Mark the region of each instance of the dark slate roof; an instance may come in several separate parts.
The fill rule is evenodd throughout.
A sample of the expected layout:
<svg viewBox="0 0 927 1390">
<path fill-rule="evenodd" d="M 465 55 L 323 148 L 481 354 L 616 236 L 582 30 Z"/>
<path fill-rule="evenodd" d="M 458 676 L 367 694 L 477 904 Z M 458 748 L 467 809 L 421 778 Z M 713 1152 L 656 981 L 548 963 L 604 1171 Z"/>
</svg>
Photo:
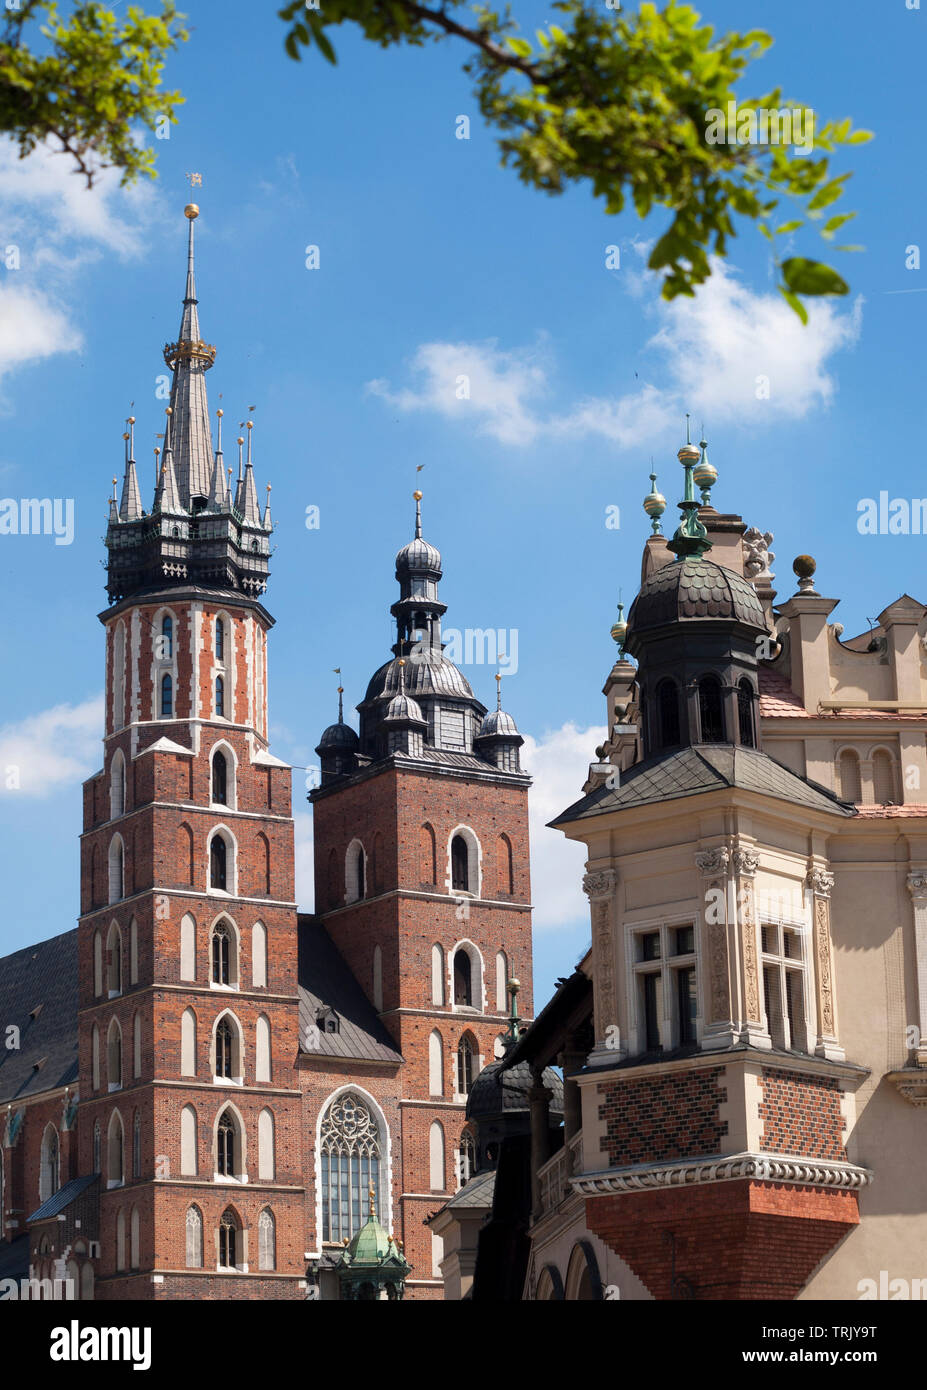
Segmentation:
<svg viewBox="0 0 927 1390">
<path fill-rule="evenodd" d="M 69 1181 L 47 1200 L 31 1215 L 27 1218 L 30 1223 L 49 1219 L 58 1215 L 97 1178 L 98 1174 L 89 1174 Z"/>
<path fill-rule="evenodd" d="M 636 764 L 621 775 L 620 786 L 611 790 L 604 784 L 574 803 L 549 825 L 556 826 L 607 812 L 695 795 L 727 787 L 735 787 L 755 792 L 813 809 L 847 817 L 855 815 L 855 809 L 818 784 L 796 774 L 767 755 L 756 750 L 727 744 L 702 744 L 688 747 L 669 755 L 660 754 Z"/>
<path fill-rule="evenodd" d="M 767 624 L 762 606 L 751 582 L 735 572 L 704 557 L 690 556 L 661 566 L 645 580 L 631 607 L 628 617 L 628 636 L 632 637 L 642 631 L 682 621 L 703 620 L 735 620 L 765 631 Z"/>
<path fill-rule="evenodd" d="M 20 1049 L 0 1048 L 0 1103 L 10 1103 L 75 1082 L 78 1076 L 78 986 L 77 933 L 76 929 L 28 947 L 0 959 L 0 1020 L 4 1027 L 14 1023 L 20 1030 Z M 35 1019 L 29 1015 L 41 1006 Z"/>
<path fill-rule="evenodd" d="M 337 1033 L 321 1032 L 317 1051 L 320 1055 L 336 1058 L 350 1058 L 399 1064 L 403 1059 L 374 1008 L 320 921 L 313 916 L 300 915 L 298 921 L 298 975 L 300 1046 L 305 1053 L 306 1029 L 317 1023 L 318 1011 L 327 1006 L 337 1014 L 341 1026 Z"/>
<path fill-rule="evenodd" d="M 503 1060 L 497 1060 L 484 1067 L 475 1080 L 467 1097 L 466 1119 L 477 1119 L 530 1110 L 528 1092 L 534 1084 L 530 1064 L 525 1061 L 505 1068 Z M 543 1073 L 543 1084 L 553 1092 L 550 1104 L 550 1111 L 563 1114 L 563 1089 L 561 1077 L 548 1067 Z"/>
<path fill-rule="evenodd" d="M 475 699 L 470 683 L 456 665 L 440 651 L 428 649 L 407 660 L 403 670 L 402 682 L 408 694 L 416 698 L 423 694 Z M 399 658 L 394 657 L 379 668 L 369 682 L 364 701 L 389 698 L 401 690 Z M 480 705 L 480 715 L 486 708 Z"/>
<path fill-rule="evenodd" d="M 464 1184 L 442 1209 L 448 1209 L 492 1207 L 496 1170 L 492 1169 L 476 1174 Z"/>
</svg>

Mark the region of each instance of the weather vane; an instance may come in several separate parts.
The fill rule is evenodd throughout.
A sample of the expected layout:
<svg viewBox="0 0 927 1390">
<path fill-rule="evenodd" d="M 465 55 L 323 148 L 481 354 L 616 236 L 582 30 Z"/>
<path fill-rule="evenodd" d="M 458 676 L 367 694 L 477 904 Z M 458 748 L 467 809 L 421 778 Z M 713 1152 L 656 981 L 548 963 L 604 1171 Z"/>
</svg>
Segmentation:
<svg viewBox="0 0 927 1390">
<path fill-rule="evenodd" d="M 188 172 L 185 176 L 190 183 L 191 188 L 198 186 L 202 186 L 202 175 L 197 172 Z"/>
</svg>

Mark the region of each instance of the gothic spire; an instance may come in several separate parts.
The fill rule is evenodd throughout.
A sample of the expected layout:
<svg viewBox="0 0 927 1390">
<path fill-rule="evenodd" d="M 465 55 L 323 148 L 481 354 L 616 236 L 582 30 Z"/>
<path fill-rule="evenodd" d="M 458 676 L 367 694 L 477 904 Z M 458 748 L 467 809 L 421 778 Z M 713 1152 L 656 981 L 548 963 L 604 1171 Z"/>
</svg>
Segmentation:
<svg viewBox="0 0 927 1390">
<path fill-rule="evenodd" d="M 187 272 L 181 323 L 177 341 L 166 345 L 164 351 L 165 362 L 173 371 L 170 401 L 174 416 L 174 463 L 180 501 L 189 510 L 194 498 L 206 499 L 209 493 L 213 459 L 205 379 L 205 373 L 215 362 L 216 349 L 201 340 L 199 326 L 194 263 L 194 222 L 200 211 L 194 203 L 184 209 L 189 222 Z"/>
<path fill-rule="evenodd" d="M 249 420 L 247 424 L 247 456 L 244 477 L 240 493 L 240 501 L 238 505 L 245 522 L 259 527 L 261 523 L 252 463 L 252 437 L 253 421 Z"/>
<path fill-rule="evenodd" d="M 141 498 L 134 456 L 134 432 L 135 416 L 129 416 L 127 422 L 130 428 L 123 436 L 126 443 L 125 471 L 119 511 L 120 521 L 135 521 L 142 516 Z"/>
</svg>

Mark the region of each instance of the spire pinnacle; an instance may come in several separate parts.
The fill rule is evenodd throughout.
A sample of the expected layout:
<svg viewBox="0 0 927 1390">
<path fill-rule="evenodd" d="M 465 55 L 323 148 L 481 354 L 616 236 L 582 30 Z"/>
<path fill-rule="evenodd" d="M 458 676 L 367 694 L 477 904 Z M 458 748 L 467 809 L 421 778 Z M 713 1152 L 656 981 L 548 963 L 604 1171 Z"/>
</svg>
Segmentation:
<svg viewBox="0 0 927 1390">
<path fill-rule="evenodd" d="M 421 502 L 423 494 L 420 490 L 416 490 L 413 494 L 416 504 L 416 514 L 415 539 L 422 539 L 422 532 Z"/>
<path fill-rule="evenodd" d="M 501 686 L 502 676 L 500 672 L 497 672 L 495 676 L 497 695 L 497 711 L 501 711 Z"/>
</svg>

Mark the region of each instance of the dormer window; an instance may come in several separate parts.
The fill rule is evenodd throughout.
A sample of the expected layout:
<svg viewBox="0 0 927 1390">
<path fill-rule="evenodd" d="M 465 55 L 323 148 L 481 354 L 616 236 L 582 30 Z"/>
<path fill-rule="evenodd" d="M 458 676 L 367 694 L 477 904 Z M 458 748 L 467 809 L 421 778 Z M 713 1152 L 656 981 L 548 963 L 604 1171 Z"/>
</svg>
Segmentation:
<svg viewBox="0 0 927 1390">
<path fill-rule="evenodd" d="M 332 1034 L 336 1034 L 340 1033 L 340 1018 L 330 1006 L 324 1006 L 317 1011 L 316 1018 L 316 1022 L 320 1032 Z"/>
</svg>

